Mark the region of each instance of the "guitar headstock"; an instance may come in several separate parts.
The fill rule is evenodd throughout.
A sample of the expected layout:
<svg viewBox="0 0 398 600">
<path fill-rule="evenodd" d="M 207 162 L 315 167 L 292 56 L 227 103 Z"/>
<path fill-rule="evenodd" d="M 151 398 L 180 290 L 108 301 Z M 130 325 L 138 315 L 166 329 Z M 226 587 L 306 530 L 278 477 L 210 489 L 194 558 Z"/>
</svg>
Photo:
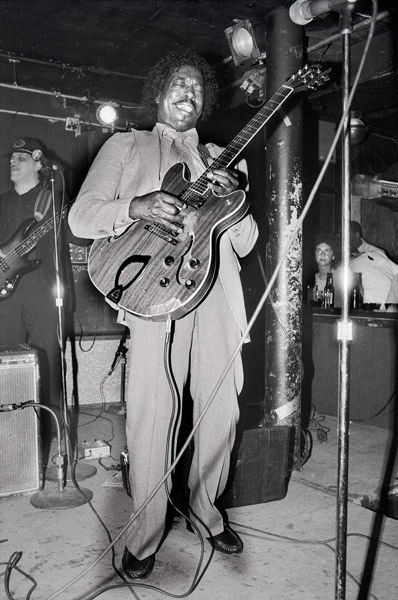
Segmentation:
<svg viewBox="0 0 398 600">
<path fill-rule="evenodd" d="M 295 92 L 311 89 L 315 89 L 330 80 L 329 74 L 332 69 L 319 63 L 315 63 L 306 65 L 295 74 L 288 79 L 285 85 L 294 88 Z"/>
</svg>

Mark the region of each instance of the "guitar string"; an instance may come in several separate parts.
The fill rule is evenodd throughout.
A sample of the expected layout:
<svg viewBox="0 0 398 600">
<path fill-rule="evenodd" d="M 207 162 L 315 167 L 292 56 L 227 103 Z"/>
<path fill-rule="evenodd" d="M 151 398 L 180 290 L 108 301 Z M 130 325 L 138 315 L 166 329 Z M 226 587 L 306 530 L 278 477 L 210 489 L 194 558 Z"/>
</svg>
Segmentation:
<svg viewBox="0 0 398 600">
<path fill-rule="evenodd" d="M 310 67 L 306 64 L 301 71 L 290 78 L 281 86 L 267 102 L 265 106 L 256 113 L 256 114 L 242 130 L 227 146 L 217 159 L 211 164 L 213 169 L 215 165 L 228 166 L 238 154 L 251 140 L 258 132 L 261 127 L 264 126 L 267 121 L 282 105 L 295 89 L 293 84 L 299 74 L 302 78 L 297 83 L 307 83 L 304 78 L 312 79 L 312 86 L 321 84 L 315 78 L 314 72 L 323 79 L 320 65 L 314 65 Z M 231 158 L 227 158 L 228 162 L 224 162 L 224 158 L 231 152 Z M 269 113 L 266 120 L 262 120 L 264 115 L 268 111 Z M 243 136 L 247 133 L 250 135 L 247 139 Z M 237 154 L 235 151 L 236 147 L 240 149 Z M 271 109 L 270 107 L 274 102 L 275 106 Z M 278 97 L 282 97 L 282 101 L 278 100 Z M 239 140 L 243 137 L 244 143 Z M 206 171 L 198 181 L 206 174 Z M 251 128 L 255 133 L 251 133 Z M 261 124 L 258 127 L 257 123 Z M 261 115 L 261 121 L 259 118 Z"/>
<path fill-rule="evenodd" d="M 295 88 L 292 85 L 299 74 L 301 77 L 301 84 L 308 83 L 305 78 L 307 77 L 312 78 L 312 86 L 319 84 L 314 75 L 314 70 L 321 78 L 323 77 L 320 65 L 314 65 L 310 67 L 306 65 L 299 72 L 291 77 L 276 91 L 263 108 L 259 110 L 242 130 L 226 147 L 222 152 L 204 172 L 197 181 L 190 185 L 180 196 L 188 205 L 194 208 L 199 208 L 207 201 L 203 196 L 208 188 L 208 183 L 207 174 L 214 168 L 229 166 L 231 163 L 266 123 L 269 119 L 282 105 L 293 92 Z M 170 233 L 170 231 L 164 226 L 159 226 L 158 230 Z M 199 204 L 197 201 L 197 192 L 202 196 Z M 282 101 L 277 99 L 282 97 Z"/>
<path fill-rule="evenodd" d="M 258 132 L 261 127 L 267 122 L 263 118 L 259 119 L 259 114 L 268 111 L 267 120 L 281 106 L 282 102 L 278 102 L 274 108 L 270 109 L 269 105 L 275 102 L 276 96 L 283 96 L 278 90 L 263 109 L 256 115 L 228 145 L 220 155 L 214 160 L 212 164 L 188 189 L 183 192 L 181 198 L 190 205 L 196 208 L 195 193 L 203 194 L 207 191 L 208 183 L 207 176 L 208 172 L 221 166 L 228 166 L 239 153 L 251 140 Z M 283 103 L 292 92 L 294 88 L 288 88 L 285 83 L 286 91 L 283 101 Z M 260 126 L 253 126 L 257 121 Z M 207 200 L 203 199 L 201 205 Z"/>
<path fill-rule="evenodd" d="M 201 196 L 201 201 L 200 206 L 198 206 L 196 193 L 204 194 L 208 187 L 207 174 L 215 168 L 221 167 L 229 165 L 265 124 L 272 115 L 286 100 L 294 90 L 291 86 L 290 88 L 286 82 L 270 99 L 267 103 L 250 121 L 234 139 L 230 142 L 219 156 L 213 162 L 199 178 L 199 179 L 188 187 L 181 195 L 181 199 L 194 208 L 200 208 L 207 200 Z M 158 229 L 168 232 L 169 230 L 164 226 L 159 226 Z M 278 96 L 283 98 L 282 101 L 277 101 Z M 266 120 L 262 119 L 265 113 Z M 284 94 L 280 93 L 283 88 Z M 273 108 L 269 106 L 275 104 Z"/>
<path fill-rule="evenodd" d="M 228 166 L 266 123 L 271 116 L 276 112 L 294 91 L 292 84 L 298 75 L 294 75 L 278 89 L 263 108 L 259 111 L 256 114 L 235 138 L 231 141 L 220 155 L 214 160 L 212 164 L 192 186 L 184 193 L 188 197 L 191 190 L 198 189 L 199 193 L 205 193 L 208 184 L 206 176 L 209 171 L 220 166 Z M 304 77 L 315 77 L 310 73 L 307 64 L 303 69 Z M 312 71 L 316 70 L 318 75 L 322 75 L 319 66 L 313 66 Z M 319 83 L 314 78 L 311 83 L 314 85 Z M 304 79 L 301 83 L 306 83 Z M 283 100 L 278 100 L 281 96 Z M 266 116 L 266 120 L 264 120 L 263 116 Z M 271 108 L 274 103 L 276 105 Z"/>
<path fill-rule="evenodd" d="M 6 256 L 2 257 L 2 261 L 7 265 L 14 260 L 19 258 L 25 254 L 26 254 L 26 249 L 31 245 L 32 241 L 36 242 L 37 237 L 37 241 L 49 231 L 52 229 L 53 218 L 51 217 L 36 230 L 33 232 L 26 238 L 14 247 Z M 70 207 L 65 207 L 64 211 L 62 211 L 62 216 L 63 218 Z M 60 218 L 60 212 L 56 216 L 56 222 L 58 225 Z M 18 249 L 22 249 L 24 251 L 22 253 L 18 253 Z M 32 245 L 31 249 L 33 249 L 35 244 Z"/>
</svg>

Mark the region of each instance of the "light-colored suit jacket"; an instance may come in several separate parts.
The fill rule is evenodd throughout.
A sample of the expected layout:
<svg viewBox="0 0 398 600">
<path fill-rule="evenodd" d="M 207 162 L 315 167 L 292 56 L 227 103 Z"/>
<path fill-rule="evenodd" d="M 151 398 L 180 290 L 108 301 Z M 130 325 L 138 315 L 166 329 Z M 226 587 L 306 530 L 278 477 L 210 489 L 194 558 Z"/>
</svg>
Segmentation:
<svg viewBox="0 0 398 600">
<path fill-rule="evenodd" d="M 129 214 L 129 205 L 133 198 L 161 189 L 161 157 L 158 131 L 155 127 L 152 131 L 134 131 L 127 133 L 116 133 L 102 146 L 93 163 L 69 214 L 69 225 L 75 236 L 95 239 L 119 234 L 132 223 Z M 253 217 L 249 214 L 222 234 L 220 241 L 220 264 L 219 275 L 233 313 L 241 331 L 245 329 L 247 325 L 243 293 L 240 279 L 238 258 L 247 255 L 253 247 L 258 237 L 258 229 Z M 223 150 L 213 144 L 207 144 L 210 154 L 214 159 Z"/>
</svg>

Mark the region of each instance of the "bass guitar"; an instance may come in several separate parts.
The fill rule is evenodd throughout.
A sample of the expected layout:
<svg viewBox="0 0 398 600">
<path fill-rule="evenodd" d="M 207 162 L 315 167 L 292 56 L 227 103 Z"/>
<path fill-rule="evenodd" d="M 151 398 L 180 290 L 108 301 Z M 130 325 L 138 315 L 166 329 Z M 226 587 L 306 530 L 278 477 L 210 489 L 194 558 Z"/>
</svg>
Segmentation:
<svg viewBox="0 0 398 600">
<path fill-rule="evenodd" d="M 51 217 L 34 229 L 37 222 L 34 218 L 25 220 L 8 240 L 1 248 L 0 265 L 0 302 L 9 298 L 15 290 L 19 282 L 23 275 L 36 269 L 40 266 L 41 260 L 29 260 L 27 256 L 32 249 L 34 249 L 40 239 L 48 233 L 54 227 L 54 218 Z M 56 216 L 55 219 L 57 224 L 66 216 L 72 203 L 68 203 Z"/>
<path fill-rule="evenodd" d="M 316 87 L 328 80 L 329 69 L 323 69 L 320 64 L 306 66 L 288 79 L 213 162 L 197 181 L 190 183 L 183 177 L 184 165 L 178 162 L 167 172 L 162 184 L 162 190 L 181 198 L 187 206 L 184 210 L 185 218 L 183 232 L 176 234 L 163 225 L 141 221 L 133 224 L 120 235 L 95 240 L 89 254 L 88 269 L 90 278 L 99 291 L 113 304 L 139 317 L 149 320 L 179 319 L 198 305 L 208 293 L 216 277 L 218 264 L 217 244 L 221 234 L 242 218 L 248 210 L 245 193 L 239 190 L 224 196 L 215 195 L 208 187 L 207 173 L 213 169 L 228 167 L 251 140 L 293 92 Z"/>
</svg>

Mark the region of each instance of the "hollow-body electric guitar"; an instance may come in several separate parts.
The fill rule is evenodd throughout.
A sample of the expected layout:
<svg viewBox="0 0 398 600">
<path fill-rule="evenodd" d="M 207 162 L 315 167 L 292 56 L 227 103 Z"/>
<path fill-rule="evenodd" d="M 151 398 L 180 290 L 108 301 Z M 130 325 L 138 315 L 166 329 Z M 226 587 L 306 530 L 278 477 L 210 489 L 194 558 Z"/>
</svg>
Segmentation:
<svg viewBox="0 0 398 600">
<path fill-rule="evenodd" d="M 216 277 L 218 265 L 217 245 L 221 234 L 241 219 L 249 211 L 245 193 L 239 190 L 223 196 L 215 195 L 208 187 L 207 173 L 215 168 L 227 168 L 293 92 L 318 86 L 329 79 L 330 69 L 323 70 L 319 64 L 306 66 L 291 77 L 281 87 L 212 163 L 210 167 L 192 184 L 183 177 L 184 165 L 180 163 L 173 166 L 167 173 L 162 183 L 162 190 L 181 198 L 186 205 L 184 212 L 184 231 L 176 234 L 163 225 L 141 221 L 134 223 L 119 236 L 95 239 L 90 251 L 88 265 L 89 276 L 94 284 L 105 297 L 118 306 L 139 317 L 150 320 L 178 319 L 196 307 L 208 293 Z"/>
<path fill-rule="evenodd" d="M 41 260 L 29 260 L 27 256 L 31 250 L 35 248 L 39 240 L 49 232 L 54 227 L 54 218 L 53 216 L 35 228 L 38 222 L 34 219 L 28 219 L 22 223 L 10 238 L 1 246 L 0 267 L 0 301 L 8 299 L 15 290 L 22 276 L 38 268 L 41 264 Z M 56 214 L 55 220 L 57 224 L 65 217 L 72 203 L 68 203 L 63 210 Z"/>
</svg>

